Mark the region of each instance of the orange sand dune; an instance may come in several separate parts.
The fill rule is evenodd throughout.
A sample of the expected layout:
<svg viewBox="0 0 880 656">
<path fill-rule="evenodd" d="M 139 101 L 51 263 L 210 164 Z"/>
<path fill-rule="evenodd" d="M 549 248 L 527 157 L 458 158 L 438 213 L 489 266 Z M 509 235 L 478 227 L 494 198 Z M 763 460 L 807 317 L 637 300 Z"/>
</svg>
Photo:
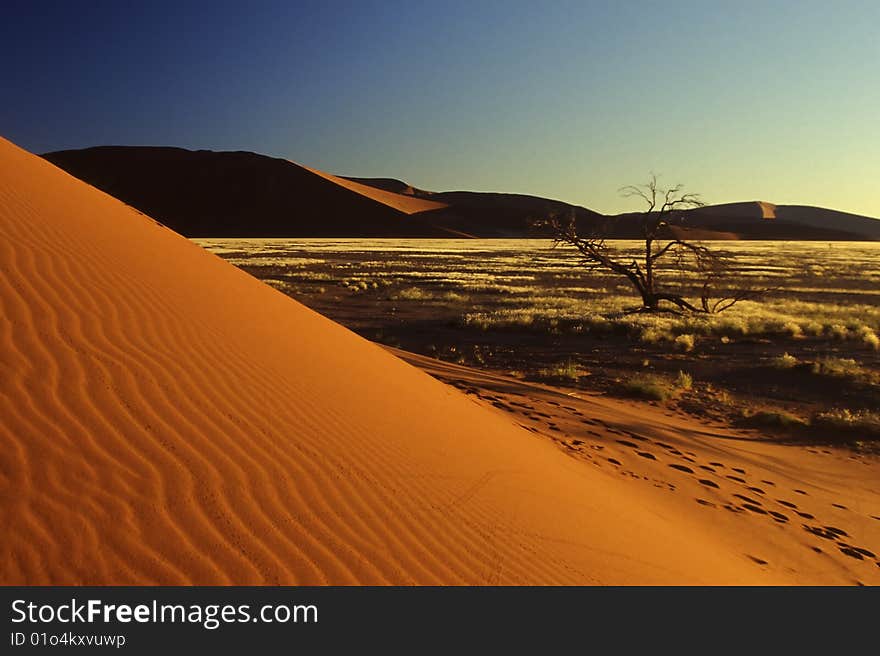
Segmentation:
<svg viewBox="0 0 880 656">
<path fill-rule="evenodd" d="M 0 584 L 50 584 L 665 583 L 782 583 L 833 579 L 834 572 L 815 575 L 760 568 L 739 548 L 738 537 L 633 486 L 621 478 L 568 457 L 550 443 L 517 426 L 508 416 L 487 408 L 263 284 L 132 209 L 5 141 L 0 140 L 0 365 L 0 510 Z"/>
<path fill-rule="evenodd" d="M 433 201 L 411 195 L 401 194 L 361 183 L 350 179 L 323 172 L 300 164 L 304 168 L 326 179 L 354 192 L 407 214 L 414 214 L 426 211 L 437 210 L 449 207 L 444 203 Z"/>
</svg>

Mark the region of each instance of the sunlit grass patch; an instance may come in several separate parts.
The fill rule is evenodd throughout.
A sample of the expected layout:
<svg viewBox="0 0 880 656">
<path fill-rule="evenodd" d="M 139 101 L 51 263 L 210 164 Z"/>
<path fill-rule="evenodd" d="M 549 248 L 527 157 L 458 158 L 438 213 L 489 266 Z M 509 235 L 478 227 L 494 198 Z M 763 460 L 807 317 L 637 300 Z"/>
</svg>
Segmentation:
<svg viewBox="0 0 880 656">
<path fill-rule="evenodd" d="M 624 395 L 642 399 L 664 402 L 676 396 L 680 390 L 677 387 L 668 381 L 658 376 L 647 374 L 635 374 L 620 383 L 619 389 Z"/>
<path fill-rule="evenodd" d="M 778 369 L 790 369 L 795 367 L 799 363 L 798 358 L 786 352 L 781 355 L 773 358 L 772 358 L 770 362 L 771 367 Z"/>
<path fill-rule="evenodd" d="M 864 367 L 854 359 L 850 358 L 830 357 L 821 358 L 814 362 L 811 368 L 811 372 L 816 375 L 843 378 L 868 382 L 873 382 L 879 377 L 874 372 Z"/>
<path fill-rule="evenodd" d="M 433 299 L 434 295 L 430 292 L 418 287 L 410 287 L 408 288 L 402 289 L 393 294 L 392 297 L 397 300 L 408 300 L 413 301 L 417 300 L 421 301 Z"/>
<path fill-rule="evenodd" d="M 577 381 L 584 372 L 575 360 L 569 359 L 556 364 L 550 367 L 542 368 L 538 370 L 539 377 L 553 379 L 563 379 L 571 381 Z"/>
</svg>

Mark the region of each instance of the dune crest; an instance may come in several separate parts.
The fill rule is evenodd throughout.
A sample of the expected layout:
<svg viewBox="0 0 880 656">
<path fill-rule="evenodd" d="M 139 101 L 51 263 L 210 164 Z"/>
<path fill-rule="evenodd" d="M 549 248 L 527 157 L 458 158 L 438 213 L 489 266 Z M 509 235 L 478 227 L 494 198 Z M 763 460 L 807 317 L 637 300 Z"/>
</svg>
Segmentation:
<svg viewBox="0 0 880 656">
<path fill-rule="evenodd" d="M 577 462 L 515 424 L 249 276 L 131 208 L 6 141 L 0 140 L 0 279 L 2 375 L 0 382 L 0 479 L 2 494 L 0 584 L 181 584 L 790 583 L 794 576 L 757 567 L 725 534 L 716 534 L 675 506 L 649 500 L 625 482 Z"/>
<path fill-rule="evenodd" d="M 403 194 L 365 184 L 352 179 L 333 175 L 304 165 L 299 165 L 311 172 L 354 192 L 383 204 L 406 214 L 411 214 L 447 208 L 447 204 L 418 197 L 414 195 Z"/>
</svg>

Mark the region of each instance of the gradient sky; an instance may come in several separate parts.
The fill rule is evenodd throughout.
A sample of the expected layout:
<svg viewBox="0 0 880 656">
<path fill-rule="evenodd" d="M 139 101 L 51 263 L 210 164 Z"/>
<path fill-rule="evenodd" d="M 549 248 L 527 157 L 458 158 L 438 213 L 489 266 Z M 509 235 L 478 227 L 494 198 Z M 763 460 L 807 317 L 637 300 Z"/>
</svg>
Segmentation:
<svg viewBox="0 0 880 656">
<path fill-rule="evenodd" d="M 5 1 L 0 25 L 0 134 L 34 152 L 108 144 L 170 145 L 219 150 L 252 150 L 346 175 L 399 177 L 425 189 L 507 191 L 552 197 L 606 212 L 638 209 L 616 192 L 622 185 L 643 181 L 653 169 L 668 183 L 680 181 L 712 203 L 751 199 L 818 205 L 880 217 L 880 1 L 792 1 L 538 2 L 183 2 L 14 2 Z"/>
</svg>

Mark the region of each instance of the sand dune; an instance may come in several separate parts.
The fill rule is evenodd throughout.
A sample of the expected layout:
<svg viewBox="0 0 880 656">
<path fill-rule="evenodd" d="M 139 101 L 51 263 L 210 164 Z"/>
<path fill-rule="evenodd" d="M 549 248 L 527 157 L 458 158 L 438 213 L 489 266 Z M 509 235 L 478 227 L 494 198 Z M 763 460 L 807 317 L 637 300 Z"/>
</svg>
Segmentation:
<svg viewBox="0 0 880 656">
<path fill-rule="evenodd" d="M 580 216 L 599 216 L 589 211 L 556 201 L 514 194 L 451 192 L 436 194 L 419 190 L 397 179 L 344 178 L 288 161 L 248 152 L 191 151 L 179 148 L 155 147 L 106 146 L 49 153 L 43 157 L 75 176 L 146 213 L 188 237 L 495 237 L 530 237 L 529 220 L 550 211 L 576 211 Z"/>
<path fill-rule="evenodd" d="M 413 220 L 402 210 L 351 189 L 290 161 L 247 152 L 192 151 L 178 148 L 109 146 L 51 153 L 44 156 L 51 162 L 187 236 L 242 236 L 261 237 L 282 236 L 373 237 L 388 236 L 409 237 L 446 236 L 443 231 Z"/>
<path fill-rule="evenodd" d="M 463 391 L 483 407 L 515 417 L 519 424 L 586 466 L 616 475 L 641 491 L 641 504 L 659 507 L 677 506 L 676 515 L 701 520 L 705 529 L 765 570 L 783 571 L 800 582 L 880 585 L 880 488 L 880 458 L 843 448 L 781 444 L 764 439 L 758 431 L 739 431 L 713 423 L 697 423 L 690 415 L 578 390 L 559 389 L 391 349 L 402 358 Z"/>
<path fill-rule="evenodd" d="M 706 520 L 698 509 L 630 484 L 616 473 L 573 459 L 505 414 L 480 404 L 256 280 L 129 207 L 5 141 L 0 141 L 0 279 L 2 375 L 0 379 L 0 482 L 2 486 L 0 574 L 1 584 L 188 584 L 747 583 L 852 582 L 846 568 L 770 567 L 756 563 L 735 529 Z M 798 557 L 801 546 L 768 528 L 756 541 L 766 561 Z"/>
</svg>

